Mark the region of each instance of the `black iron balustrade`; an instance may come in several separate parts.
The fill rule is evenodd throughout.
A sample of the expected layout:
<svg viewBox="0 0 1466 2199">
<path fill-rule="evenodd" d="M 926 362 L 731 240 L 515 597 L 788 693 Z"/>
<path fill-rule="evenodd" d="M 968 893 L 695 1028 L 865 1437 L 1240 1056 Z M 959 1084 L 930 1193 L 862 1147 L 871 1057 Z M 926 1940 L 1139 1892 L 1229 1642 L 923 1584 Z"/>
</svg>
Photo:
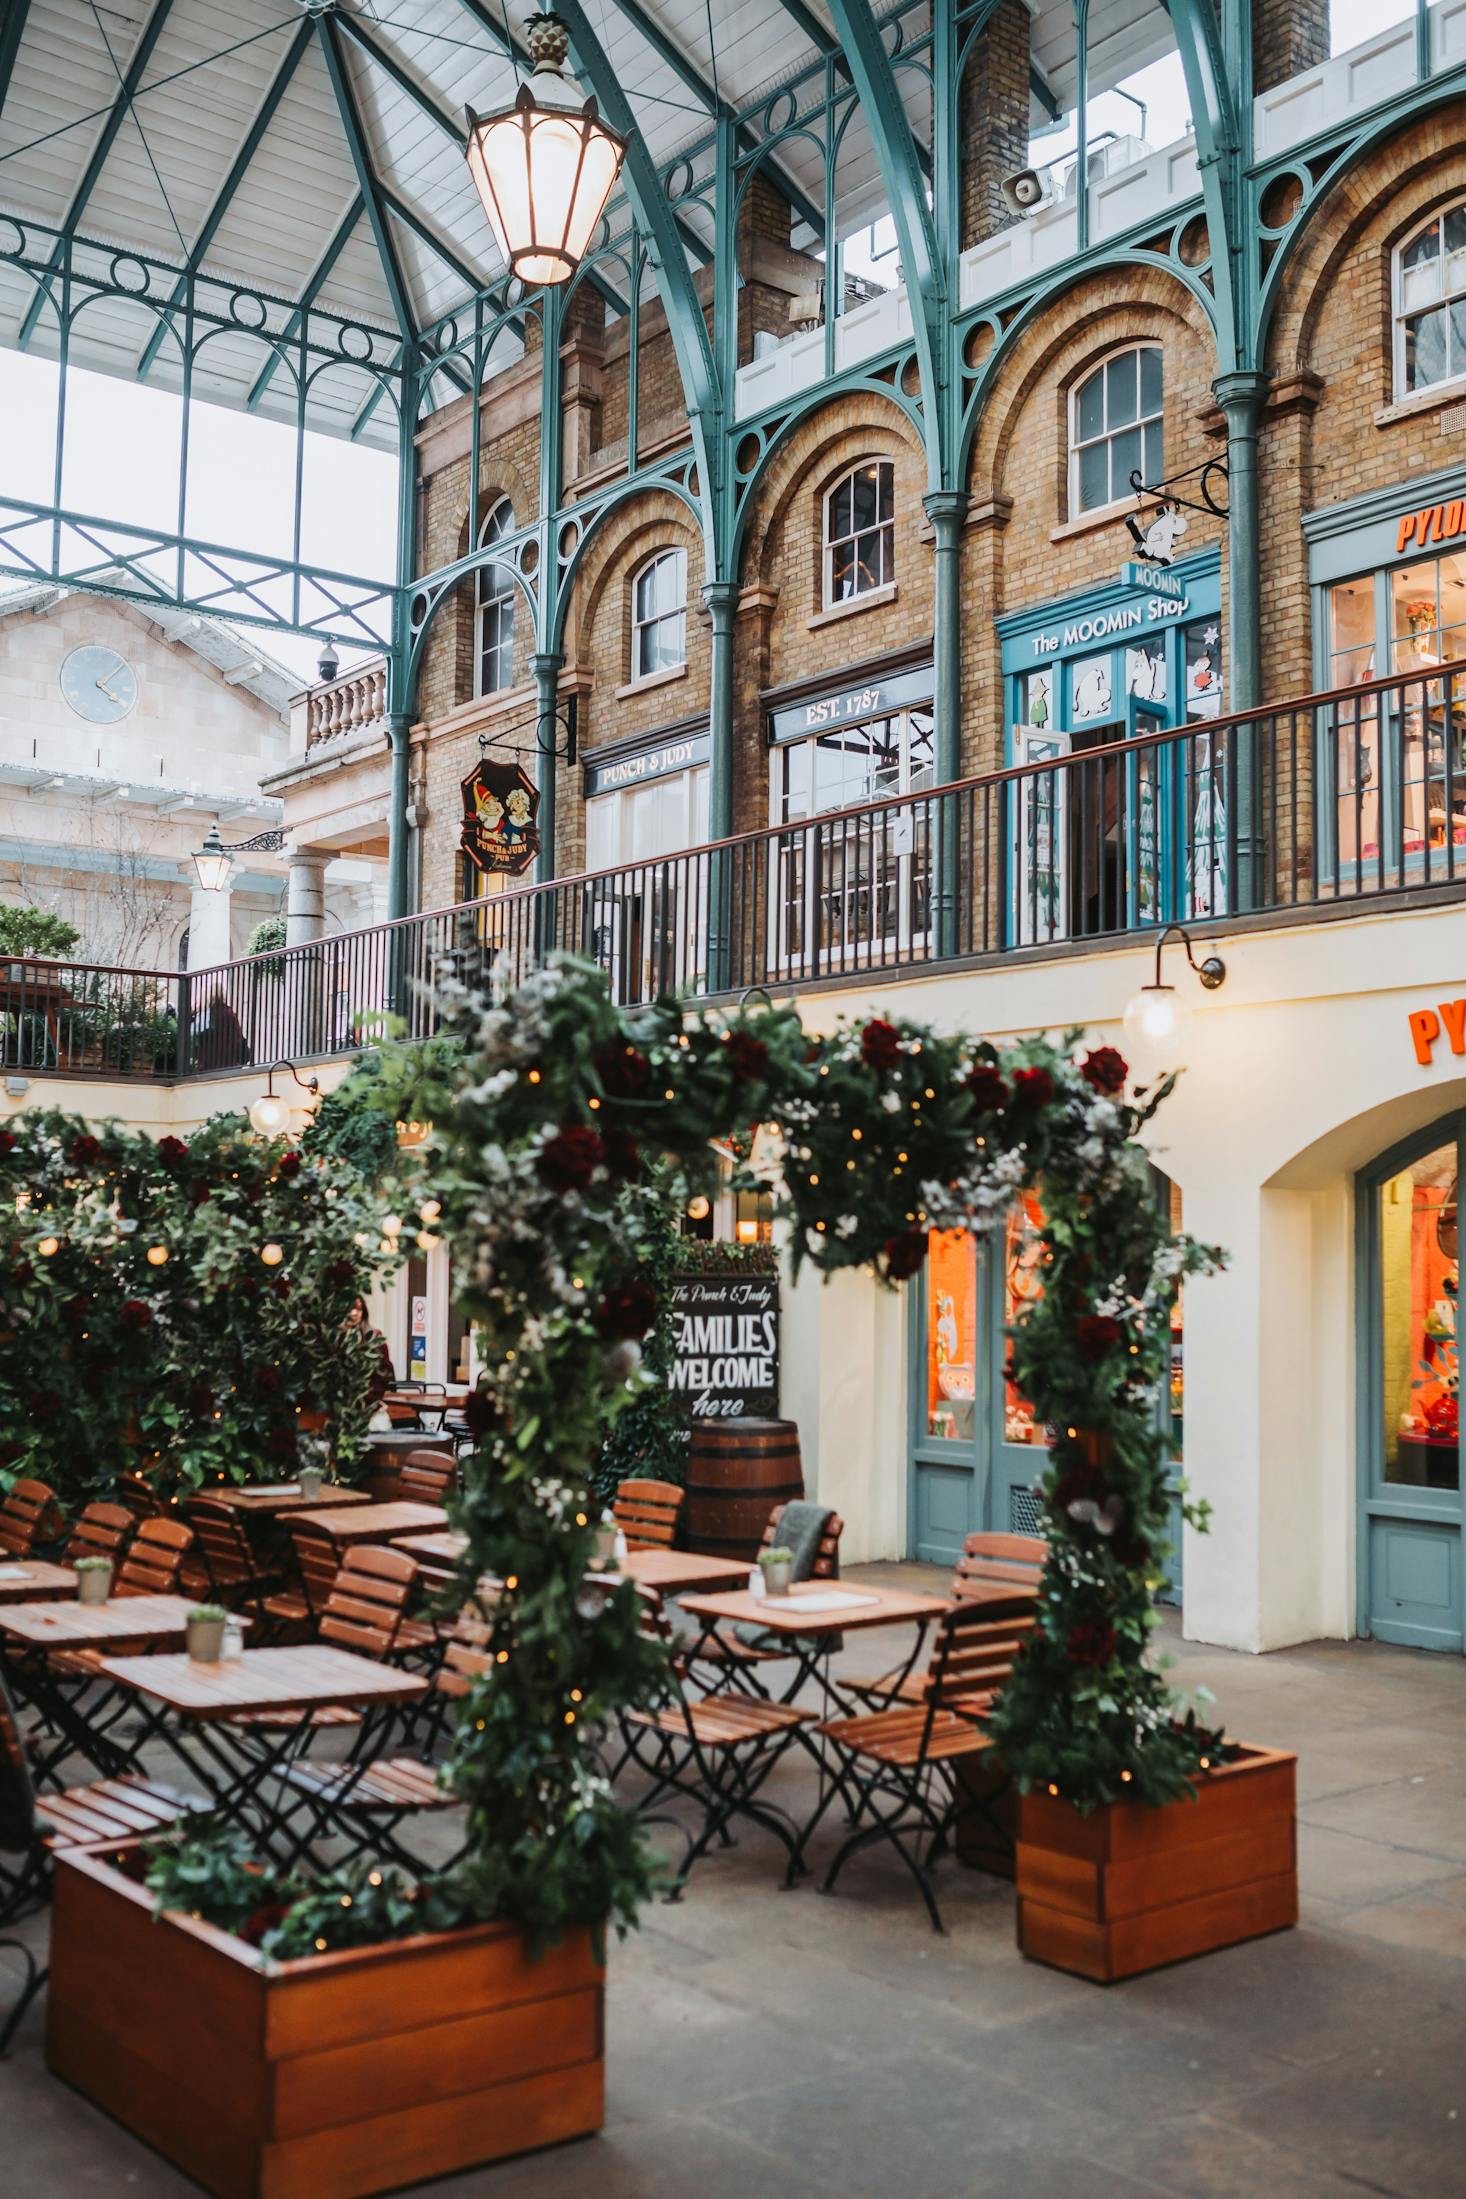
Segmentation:
<svg viewBox="0 0 1466 2199">
<path fill-rule="evenodd" d="M 392 1031 L 426 1037 L 438 1029 L 437 989 L 445 976 L 494 973 L 514 985 L 553 951 L 568 951 L 600 964 L 623 1005 L 671 993 L 705 996 L 984 959 L 1240 915 L 1458 889 L 1466 880 L 1466 676 L 1442 667 L 1120 740 L 1103 727 L 1055 758 L 800 821 L 685 852 L 563 879 L 190 973 L 148 972 L 20 959 L 0 962 L 0 1072 L 175 1081 L 280 1060 L 346 1055 Z"/>
</svg>

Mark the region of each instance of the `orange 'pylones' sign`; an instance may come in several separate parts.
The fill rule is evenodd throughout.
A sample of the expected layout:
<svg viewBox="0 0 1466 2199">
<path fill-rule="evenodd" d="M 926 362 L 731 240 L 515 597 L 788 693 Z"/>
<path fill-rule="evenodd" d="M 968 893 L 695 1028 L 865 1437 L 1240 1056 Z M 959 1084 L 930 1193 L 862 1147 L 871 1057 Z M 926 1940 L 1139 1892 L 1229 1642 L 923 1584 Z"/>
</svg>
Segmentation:
<svg viewBox="0 0 1466 2199">
<path fill-rule="evenodd" d="M 1434 1046 L 1444 1032 L 1454 1055 L 1466 1055 L 1466 997 L 1409 1012 L 1408 1020 L 1417 1061 L 1423 1066 L 1431 1065 Z"/>
</svg>

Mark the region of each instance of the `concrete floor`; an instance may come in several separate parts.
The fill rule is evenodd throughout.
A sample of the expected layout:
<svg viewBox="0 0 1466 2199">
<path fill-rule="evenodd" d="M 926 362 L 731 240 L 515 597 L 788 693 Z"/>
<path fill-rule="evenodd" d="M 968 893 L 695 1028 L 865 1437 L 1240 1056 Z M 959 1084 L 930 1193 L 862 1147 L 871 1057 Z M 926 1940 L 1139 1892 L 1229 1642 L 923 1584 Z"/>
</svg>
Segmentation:
<svg viewBox="0 0 1466 2199">
<path fill-rule="evenodd" d="M 700 1865 L 682 1903 L 654 1907 L 637 1936 L 613 1951 L 608 2020 L 608 2119 L 598 2140 L 439 2182 L 434 2193 L 513 2199 L 944 2199 L 957 2192 L 1025 2199 L 1287 2199 L 1466 2199 L 1466 1661 L 1363 1644 L 1317 1644 L 1255 1660 L 1171 1641 L 1183 1685 L 1208 1685 L 1232 1734 L 1299 1751 L 1302 1928 L 1106 1990 L 1024 1962 L 1015 1951 L 1011 1887 L 946 1863 L 939 1877 L 949 1937 L 934 1936 L 904 1871 L 879 1853 L 851 1866 L 834 1898 L 777 1890 L 780 1855 L 757 1831 Z M 44 2072 L 41 2011 L 33 2010 L 0 2077 L 0 2194 L 5 2199 L 178 2199 L 195 2188 Z M 870 1577 L 932 1585 L 927 1569 L 876 1567 Z M 870 1642 L 846 1654 L 852 1671 L 888 1663 Z M 806 1776 L 790 1764 L 781 1797 L 798 1810 Z"/>
</svg>

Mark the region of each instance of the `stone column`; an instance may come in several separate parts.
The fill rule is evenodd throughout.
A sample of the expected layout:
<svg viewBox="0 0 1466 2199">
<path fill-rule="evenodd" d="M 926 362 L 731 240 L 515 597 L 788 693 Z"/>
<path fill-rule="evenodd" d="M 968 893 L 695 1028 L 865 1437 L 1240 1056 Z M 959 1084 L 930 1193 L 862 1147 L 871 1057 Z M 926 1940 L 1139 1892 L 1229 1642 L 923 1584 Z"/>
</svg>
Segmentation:
<svg viewBox="0 0 1466 2199">
<path fill-rule="evenodd" d="M 290 855 L 287 887 L 286 944 L 292 948 L 321 937 L 325 927 L 325 871 L 331 857 L 328 853 L 312 850 L 296 850 Z"/>
<path fill-rule="evenodd" d="M 232 886 L 228 883 L 220 890 L 205 889 L 195 881 L 191 897 L 187 965 L 190 971 L 213 967 L 228 961 L 231 957 Z"/>
</svg>

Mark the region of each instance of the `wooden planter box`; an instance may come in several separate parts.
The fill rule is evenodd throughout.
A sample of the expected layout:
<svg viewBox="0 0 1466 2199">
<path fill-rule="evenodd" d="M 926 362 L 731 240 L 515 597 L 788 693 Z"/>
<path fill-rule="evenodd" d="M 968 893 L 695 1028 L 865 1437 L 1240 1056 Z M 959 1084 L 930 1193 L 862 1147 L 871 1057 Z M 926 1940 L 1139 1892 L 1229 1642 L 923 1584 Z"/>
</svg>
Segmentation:
<svg viewBox="0 0 1466 2199">
<path fill-rule="evenodd" d="M 1160 1806 L 1114 1802 L 1083 1818 L 1067 1803 L 1040 1793 L 1022 1796 L 1016 1872 L 1019 1948 L 1024 1955 L 1105 1984 L 1296 1924 L 1298 1915 L 1295 1826 L 1296 1758 L 1291 1754 L 1244 1747 L 1237 1759 L 1203 1778 L 1196 1800 Z"/>
<path fill-rule="evenodd" d="M 220 2199 L 355 2199 L 593 2132 L 603 2121 L 603 1967 L 593 1959 L 589 1932 L 574 1934 L 533 1963 L 516 1927 L 487 1925 L 282 1963 L 269 1962 L 232 1935 L 174 1913 L 154 1922 L 152 1895 L 108 1856 L 93 1851 L 56 1858 L 47 2044 L 49 2066 Z"/>
</svg>

